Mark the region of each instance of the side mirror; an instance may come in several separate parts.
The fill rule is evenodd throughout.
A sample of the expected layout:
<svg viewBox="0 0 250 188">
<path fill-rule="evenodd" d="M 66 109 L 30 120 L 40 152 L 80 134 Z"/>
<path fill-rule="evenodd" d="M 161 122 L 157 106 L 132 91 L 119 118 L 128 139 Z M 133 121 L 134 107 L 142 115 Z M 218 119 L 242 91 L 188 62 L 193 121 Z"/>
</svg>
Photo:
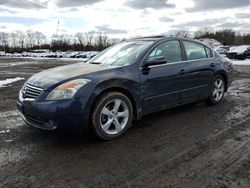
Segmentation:
<svg viewBox="0 0 250 188">
<path fill-rule="evenodd" d="M 157 65 L 166 64 L 167 62 L 166 57 L 162 56 L 158 56 L 158 57 L 151 58 L 145 62 L 143 63 L 143 67 L 149 67 L 147 66 Z"/>
</svg>

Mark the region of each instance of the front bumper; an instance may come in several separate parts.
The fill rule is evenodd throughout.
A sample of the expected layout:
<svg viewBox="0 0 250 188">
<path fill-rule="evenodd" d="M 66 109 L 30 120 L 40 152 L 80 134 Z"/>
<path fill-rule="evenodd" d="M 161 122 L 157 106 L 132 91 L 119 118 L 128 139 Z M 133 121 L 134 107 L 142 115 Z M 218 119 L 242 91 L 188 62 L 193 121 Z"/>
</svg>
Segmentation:
<svg viewBox="0 0 250 188">
<path fill-rule="evenodd" d="M 47 130 L 64 129 L 78 132 L 87 130 L 88 128 L 89 110 L 86 106 L 86 101 L 79 98 L 80 99 L 76 99 L 61 101 L 47 101 L 43 102 L 31 101 L 21 101 L 20 98 L 17 102 L 17 107 L 23 120 L 29 125 L 40 129 Z"/>
</svg>

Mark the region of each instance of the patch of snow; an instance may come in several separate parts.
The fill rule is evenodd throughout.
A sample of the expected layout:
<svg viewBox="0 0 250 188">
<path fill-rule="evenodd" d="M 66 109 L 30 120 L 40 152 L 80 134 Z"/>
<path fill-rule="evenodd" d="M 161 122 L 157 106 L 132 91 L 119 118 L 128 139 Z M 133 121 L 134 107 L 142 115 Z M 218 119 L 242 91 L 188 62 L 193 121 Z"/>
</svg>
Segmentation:
<svg viewBox="0 0 250 188">
<path fill-rule="evenodd" d="M 247 60 L 230 60 L 232 61 L 234 65 L 250 65 L 250 59 L 245 59 Z"/>
<path fill-rule="evenodd" d="M 213 48 L 219 48 L 219 47 L 223 46 L 220 42 L 214 39 L 208 38 L 203 38 L 198 40 L 202 41 L 204 44 L 205 44 Z"/>
<path fill-rule="evenodd" d="M 21 62 L 9 63 L 6 65 L 11 66 L 15 66 L 26 65 L 33 64 L 37 64 L 40 62 L 34 61 L 19 61 Z"/>
<path fill-rule="evenodd" d="M 15 78 L 11 78 L 4 80 L 0 80 L 0 89 L 2 87 L 6 87 L 6 85 L 16 82 L 21 80 L 25 80 L 25 78 L 17 77 Z"/>
<path fill-rule="evenodd" d="M 1 122 L 0 127 L 2 130 L 11 129 L 16 129 L 20 127 L 25 125 L 17 110 L 13 110 L 13 111 L 0 112 L 0 116 Z"/>
<path fill-rule="evenodd" d="M 9 133 L 11 131 L 8 129 L 6 130 L 4 130 L 0 131 L 0 135 L 1 134 Z"/>
<path fill-rule="evenodd" d="M 10 111 L 0 112 L 0 118 L 2 119 L 3 118 L 7 118 L 13 116 L 18 116 L 19 114 L 17 110 L 14 110 Z"/>
</svg>

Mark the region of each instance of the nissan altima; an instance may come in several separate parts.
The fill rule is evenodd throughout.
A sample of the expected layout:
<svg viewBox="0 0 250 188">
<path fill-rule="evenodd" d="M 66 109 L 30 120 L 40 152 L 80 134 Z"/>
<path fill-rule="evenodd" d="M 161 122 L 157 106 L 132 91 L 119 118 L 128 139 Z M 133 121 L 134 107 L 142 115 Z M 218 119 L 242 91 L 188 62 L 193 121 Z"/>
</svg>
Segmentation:
<svg viewBox="0 0 250 188">
<path fill-rule="evenodd" d="M 173 107 L 202 100 L 206 100 L 208 104 L 213 105 L 220 103 L 231 82 L 233 69 L 231 61 L 222 57 L 206 45 L 198 41 L 190 39 L 175 38 L 171 38 L 160 36 L 138 38 L 124 41 L 105 50 L 100 53 L 86 63 L 79 63 L 53 68 L 36 74 L 29 78 L 20 90 L 17 102 L 17 106 L 24 121 L 31 126 L 46 130 L 64 129 L 68 129 L 72 131 L 84 131 L 92 129 L 98 137 L 107 140 L 113 139 L 125 133 L 127 129 L 131 126 L 133 120 L 139 120 L 145 115 Z"/>
</svg>

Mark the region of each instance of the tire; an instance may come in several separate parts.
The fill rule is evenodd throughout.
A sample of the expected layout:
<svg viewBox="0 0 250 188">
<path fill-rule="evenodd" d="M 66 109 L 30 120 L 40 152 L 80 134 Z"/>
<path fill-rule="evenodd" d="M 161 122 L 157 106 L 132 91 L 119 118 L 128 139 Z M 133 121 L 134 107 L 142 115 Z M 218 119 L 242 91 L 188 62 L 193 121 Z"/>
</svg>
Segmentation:
<svg viewBox="0 0 250 188">
<path fill-rule="evenodd" d="M 213 82 L 212 80 L 209 91 L 209 97 L 207 101 L 208 105 L 214 105 L 219 104 L 222 100 L 223 99 L 226 87 L 225 81 L 223 77 L 221 75 L 217 75 L 213 78 Z"/>
<path fill-rule="evenodd" d="M 106 140 L 111 140 L 120 136 L 125 133 L 127 129 L 131 126 L 131 124 L 133 117 L 133 110 L 131 102 L 128 98 L 128 97 L 123 94 L 119 92 L 109 92 L 100 96 L 100 97 L 95 104 L 93 110 L 91 117 L 92 126 L 94 131 L 99 138 Z"/>
</svg>

